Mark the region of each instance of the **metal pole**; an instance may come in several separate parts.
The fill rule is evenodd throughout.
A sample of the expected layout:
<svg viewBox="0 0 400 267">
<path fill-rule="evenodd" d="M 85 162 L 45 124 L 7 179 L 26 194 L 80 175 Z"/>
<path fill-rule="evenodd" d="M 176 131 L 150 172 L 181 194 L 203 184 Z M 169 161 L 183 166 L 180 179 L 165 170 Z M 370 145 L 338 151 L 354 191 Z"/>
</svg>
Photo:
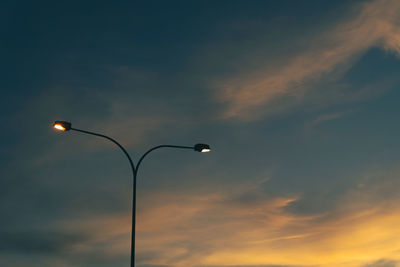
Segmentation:
<svg viewBox="0 0 400 267">
<path fill-rule="evenodd" d="M 110 137 L 100 134 L 88 131 L 73 128 L 70 129 L 76 131 L 105 138 L 113 142 L 114 143 L 121 149 L 128 159 L 132 170 L 133 179 L 132 198 L 132 220 L 131 241 L 131 267 L 135 267 L 135 237 L 136 215 L 136 170 L 133 162 L 130 156 L 123 146 L 120 144 L 115 140 Z"/>
<path fill-rule="evenodd" d="M 133 187 L 132 206 L 132 223 L 131 228 L 132 226 L 131 233 L 131 267 L 134 267 L 135 265 L 135 242 L 136 222 L 136 190 L 137 172 L 137 168 L 134 172 L 133 177 Z"/>
<path fill-rule="evenodd" d="M 189 149 L 193 149 L 193 147 L 186 146 L 164 145 L 160 145 L 152 148 L 142 155 L 137 164 L 136 169 L 133 162 L 130 156 L 123 146 L 115 140 L 110 137 L 100 134 L 84 130 L 77 129 L 71 127 L 70 130 L 72 130 L 87 134 L 93 135 L 105 138 L 111 141 L 117 145 L 121 149 L 128 159 L 132 170 L 133 180 L 133 186 L 132 191 L 133 189 L 132 200 L 132 218 L 131 241 L 131 267 L 135 267 L 135 243 L 136 221 L 136 195 L 137 173 L 140 165 L 145 157 L 151 152 L 157 149 L 166 147 L 170 148 Z"/>
<path fill-rule="evenodd" d="M 134 172 L 133 197 L 132 218 L 132 231 L 131 260 L 131 267 L 135 267 L 135 234 L 136 228 L 135 230 L 136 221 L 135 223 L 136 211 L 136 187 L 137 175 L 139 168 L 140 165 L 145 157 L 151 152 L 157 149 L 165 147 L 175 148 L 188 149 L 193 149 L 193 147 L 180 146 L 166 145 L 160 145 L 150 149 L 145 153 L 142 155 L 137 164 Z"/>
</svg>

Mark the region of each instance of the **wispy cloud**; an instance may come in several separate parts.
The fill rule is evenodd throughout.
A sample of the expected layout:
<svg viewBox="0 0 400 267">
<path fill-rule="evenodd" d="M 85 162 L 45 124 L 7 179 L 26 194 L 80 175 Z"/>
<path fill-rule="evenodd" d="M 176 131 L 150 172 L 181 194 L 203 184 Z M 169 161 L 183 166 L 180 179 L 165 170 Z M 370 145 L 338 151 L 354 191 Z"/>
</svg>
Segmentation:
<svg viewBox="0 0 400 267">
<path fill-rule="evenodd" d="M 238 118 L 244 120 L 250 120 L 283 107 L 272 107 L 285 105 L 286 101 L 297 101 L 318 82 L 323 78 L 335 79 L 353 64 L 358 57 L 372 47 L 380 47 L 398 54 L 400 50 L 400 33 L 399 29 L 400 21 L 400 2 L 393 0 L 377 0 L 356 5 L 353 12 L 335 26 L 310 40 L 308 48 L 299 52 L 293 57 L 287 60 L 280 66 L 273 67 L 267 66 L 256 73 L 248 73 L 238 77 L 222 81 L 217 84 L 218 92 L 216 96 L 217 100 L 225 103 L 227 107 L 223 115 L 224 118 Z"/>
<path fill-rule="evenodd" d="M 342 112 L 338 112 L 336 113 L 322 114 L 312 121 L 312 124 L 315 125 L 323 123 L 327 121 L 338 119 L 344 116 L 347 113 Z"/>
<path fill-rule="evenodd" d="M 116 139 L 127 148 L 145 149 L 144 146 L 149 138 L 159 132 L 160 129 L 172 124 L 183 123 L 183 119 L 178 117 L 173 110 L 166 106 L 158 105 L 154 108 L 149 107 L 152 102 L 148 100 L 149 96 L 138 93 L 131 88 L 136 82 L 138 86 L 155 77 L 149 74 L 136 72 L 127 68 L 107 68 L 108 76 L 116 76 L 116 81 L 110 85 L 114 88 L 113 92 L 96 89 L 76 86 L 75 91 L 70 84 L 51 86 L 44 89 L 28 102 L 23 109 L 14 116 L 13 121 L 23 120 L 27 113 L 35 110 L 36 120 L 27 122 L 24 127 L 34 128 L 38 134 L 34 137 L 37 143 L 42 142 L 48 146 L 49 137 L 56 137 L 50 147 L 41 147 L 42 152 L 35 156 L 35 163 L 40 163 L 52 161 L 66 155 L 71 156 L 87 151 L 100 151 L 108 149 L 114 149 L 115 145 L 108 141 L 97 137 L 90 137 L 72 132 L 64 133 L 56 132 L 51 129 L 52 122 L 56 120 L 70 120 L 75 128 L 101 133 Z M 20 142 L 25 151 L 27 146 L 34 146 L 30 135 L 26 143 Z M 71 138 L 78 137 L 73 140 L 66 138 L 65 135 Z"/>
<path fill-rule="evenodd" d="M 390 260 L 383 259 L 379 260 L 369 264 L 367 264 L 361 267 L 395 267 L 396 265 L 396 261 Z"/>
<path fill-rule="evenodd" d="M 314 129 L 316 127 L 321 124 L 326 123 L 333 120 L 337 120 L 342 118 L 352 113 L 353 111 L 350 110 L 350 111 L 333 112 L 320 114 L 313 119 L 305 123 L 304 128 L 307 131 Z"/>
<path fill-rule="evenodd" d="M 195 267 L 204 266 L 315 266 L 332 267 L 391 266 L 400 259 L 400 245 L 399 241 L 400 207 L 395 188 L 400 184 L 395 181 L 397 174 L 376 173 L 377 177 L 362 179 L 365 186 L 353 188 L 339 198 L 334 208 L 318 214 L 308 215 L 292 212 L 288 208 L 293 203 L 301 199 L 301 195 L 292 195 L 270 196 L 261 189 L 261 183 L 256 187 L 242 185 L 230 193 L 219 191 L 209 194 L 196 192 L 182 193 L 152 192 L 142 198 L 138 214 L 137 233 L 137 254 L 138 264 L 153 266 Z M 78 233 L 85 232 L 89 238 L 75 241 L 68 251 L 69 256 L 86 257 L 107 251 L 103 256 L 109 259 L 129 257 L 129 214 L 111 214 L 107 216 L 64 221 L 59 225 L 69 233 Z"/>
<path fill-rule="evenodd" d="M 364 199 L 356 194 L 364 194 L 359 192 L 350 194 L 337 208 L 329 213 L 307 216 L 287 212 L 285 208 L 298 198 L 282 197 L 258 199 L 244 205 L 236 201 L 239 196 L 210 195 L 201 197 L 184 195 L 177 196 L 165 195 L 152 196 L 157 205 L 143 213 L 139 222 L 139 234 L 138 243 L 142 245 L 139 254 L 152 254 L 153 258 L 147 261 L 153 264 L 170 264 L 174 266 L 259 266 L 263 265 L 314 266 L 359 266 L 383 257 L 396 259 L 399 246 L 396 236 L 400 234 L 396 226 L 400 222 L 399 207 L 389 209 L 385 206 L 388 202 L 374 205 L 372 199 L 368 202 L 370 206 L 360 206 L 359 200 Z"/>
</svg>

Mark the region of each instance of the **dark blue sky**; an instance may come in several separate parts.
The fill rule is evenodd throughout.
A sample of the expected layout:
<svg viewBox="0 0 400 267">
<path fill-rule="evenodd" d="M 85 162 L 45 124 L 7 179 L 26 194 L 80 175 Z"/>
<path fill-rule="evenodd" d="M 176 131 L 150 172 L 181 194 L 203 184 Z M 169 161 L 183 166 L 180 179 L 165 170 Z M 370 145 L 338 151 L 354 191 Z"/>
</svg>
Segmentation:
<svg viewBox="0 0 400 267">
<path fill-rule="evenodd" d="M 395 266 L 399 260 L 400 239 L 399 172 L 400 149 L 398 117 L 400 113 L 399 99 L 400 5 L 396 0 L 362 1 L 160 1 L 130 2 L 126 1 L 46 2 L 15 1 L 4 4 L 1 11 L 2 96 L 1 101 L 2 147 L 0 156 L 0 266 L 34 266 L 86 267 L 91 266 L 127 266 L 129 262 L 131 178 L 128 163 L 117 147 L 105 140 L 72 132 L 59 133 L 50 128 L 54 120 L 70 120 L 74 127 L 106 134 L 116 139 L 126 147 L 135 160 L 150 147 L 160 144 L 191 145 L 200 142 L 210 143 L 213 151 L 207 155 L 167 149 L 155 152 L 142 164 L 138 184 L 137 267 L 305 266 L 374 267 Z"/>
</svg>

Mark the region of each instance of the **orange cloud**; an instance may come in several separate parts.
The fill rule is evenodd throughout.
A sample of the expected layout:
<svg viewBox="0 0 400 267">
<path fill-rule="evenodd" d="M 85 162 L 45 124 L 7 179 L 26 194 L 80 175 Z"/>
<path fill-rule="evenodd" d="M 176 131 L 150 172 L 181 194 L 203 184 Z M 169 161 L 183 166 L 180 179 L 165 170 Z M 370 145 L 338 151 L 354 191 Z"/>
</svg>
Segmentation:
<svg viewBox="0 0 400 267">
<path fill-rule="evenodd" d="M 301 195 L 283 196 L 268 196 L 258 187 L 242 186 L 230 193 L 221 191 L 209 194 L 191 193 L 174 193 L 158 192 L 142 196 L 140 200 L 141 205 L 137 217 L 137 259 L 142 264 L 181 267 L 214 266 L 266 266 L 270 265 L 289 266 L 353 267 L 367 266 L 382 259 L 388 259 L 392 262 L 400 261 L 400 198 L 396 194 L 399 183 L 391 176 L 382 172 L 377 179 L 356 187 L 341 197 L 334 208 L 319 214 L 308 215 L 290 212 L 288 208 L 291 204 L 301 199 Z M 61 224 L 64 230 L 90 233 L 91 238 L 71 248 L 70 255 L 77 254 L 103 253 L 109 257 L 125 256 L 129 260 L 130 224 L 130 213 L 94 218 L 81 219 Z"/>
<path fill-rule="evenodd" d="M 289 213 L 284 209 L 297 198 L 277 197 L 243 205 L 238 204 L 228 196 L 216 195 L 200 197 L 184 196 L 158 196 L 158 207 L 147 211 L 140 217 L 138 230 L 139 234 L 138 243 L 140 248 L 139 253 L 158 252 L 159 258 L 155 258 L 146 263 L 155 264 L 169 264 L 173 266 L 256 266 L 267 265 L 322 266 L 359 266 L 383 258 L 398 259 L 400 246 L 400 206 L 394 210 L 387 210 L 385 206 L 379 205 L 369 208 L 357 209 L 347 202 L 348 207 L 340 207 L 331 214 L 323 214 L 312 216 L 307 216 Z"/>
<path fill-rule="evenodd" d="M 223 118 L 238 118 L 244 120 L 250 120 L 269 112 L 275 112 L 285 108 L 288 104 L 286 98 L 298 100 L 320 80 L 328 75 L 332 76 L 345 70 L 364 52 L 374 46 L 379 46 L 396 53 L 400 52 L 400 2 L 395 0 L 376 0 L 359 5 L 356 14 L 337 25 L 332 29 L 309 41 L 308 49 L 301 51 L 294 57 L 274 68 L 267 66 L 256 73 L 250 73 L 234 78 L 219 82 L 215 87 L 219 88 L 216 99 L 227 104 L 227 110 L 223 113 Z M 277 100 L 282 100 L 278 105 L 273 105 Z"/>
</svg>

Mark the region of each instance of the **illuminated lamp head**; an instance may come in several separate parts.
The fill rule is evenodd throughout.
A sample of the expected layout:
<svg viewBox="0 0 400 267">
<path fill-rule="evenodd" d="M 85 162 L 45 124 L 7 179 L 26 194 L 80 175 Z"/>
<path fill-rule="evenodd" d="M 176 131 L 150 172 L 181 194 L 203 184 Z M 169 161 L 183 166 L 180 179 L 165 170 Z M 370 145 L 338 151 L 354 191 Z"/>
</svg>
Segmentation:
<svg viewBox="0 0 400 267">
<path fill-rule="evenodd" d="M 211 150 L 210 146 L 206 144 L 199 144 L 201 143 L 197 144 L 194 146 L 194 150 L 196 151 L 205 153 L 206 152 L 210 152 Z"/>
<path fill-rule="evenodd" d="M 62 121 L 55 121 L 53 124 L 53 128 L 54 128 L 61 131 L 69 131 L 71 128 L 71 124 L 70 122 Z"/>
</svg>

